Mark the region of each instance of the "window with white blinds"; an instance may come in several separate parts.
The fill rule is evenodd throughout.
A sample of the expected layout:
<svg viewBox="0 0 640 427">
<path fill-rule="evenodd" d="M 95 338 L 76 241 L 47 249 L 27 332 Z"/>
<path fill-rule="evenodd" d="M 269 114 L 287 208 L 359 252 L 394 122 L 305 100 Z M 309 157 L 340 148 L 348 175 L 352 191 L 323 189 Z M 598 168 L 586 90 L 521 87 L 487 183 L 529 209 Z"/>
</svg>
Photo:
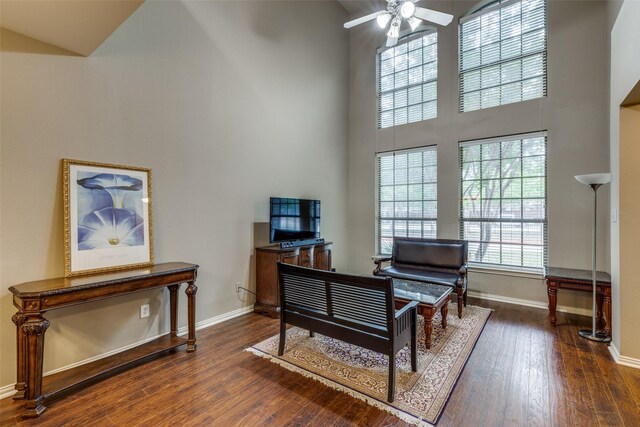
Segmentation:
<svg viewBox="0 0 640 427">
<path fill-rule="evenodd" d="M 437 114 L 437 33 L 434 29 L 429 31 L 413 34 L 407 40 L 399 42 L 395 47 L 380 49 L 377 54 L 378 112 L 378 128 L 385 128 L 435 118 Z"/>
<path fill-rule="evenodd" d="M 471 262 L 503 266 L 524 270 L 540 270 L 545 266 L 547 257 L 547 207 L 546 174 L 547 144 L 546 132 L 460 143 L 461 188 L 460 221 L 460 237 L 469 241 L 469 258 Z"/>
<path fill-rule="evenodd" d="M 391 254 L 394 236 L 436 238 L 437 202 L 437 154 L 436 145 L 424 148 L 383 153 L 377 154 L 376 164 L 377 174 L 377 253 L 382 254 Z"/>
<path fill-rule="evenodd" d="M 459 56 L 460 112 L 466 112 L 547 96 L 547 69 L 546 0 L 502 0 L 491 3 L 480 10 L 468 16 L 461 18 L 459 26 Z"/>
</svg>

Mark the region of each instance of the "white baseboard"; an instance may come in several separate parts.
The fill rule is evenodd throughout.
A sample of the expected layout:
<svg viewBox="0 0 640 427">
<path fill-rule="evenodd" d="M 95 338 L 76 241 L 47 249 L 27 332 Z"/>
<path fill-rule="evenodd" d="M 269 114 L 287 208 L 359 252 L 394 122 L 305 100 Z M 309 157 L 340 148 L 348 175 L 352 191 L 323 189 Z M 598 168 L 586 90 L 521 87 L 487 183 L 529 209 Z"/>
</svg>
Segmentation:
<svg viewBox="0 0 640 427">
<path fill-rule="evenodd" d="M 611 342 L 609 346 L 609 351 L 613 358 L 616 363 L 621 365 L 637 369 L 640 369 L 640 359 L 637 359 L 625 356 L 621 356 L 616 346 Z"/>
<path fill-rule="evenodd" d="M 163 333 L 125 346 L 64 366 L 63 367 L 54 369 L 43 374 L 45 376 L 50 375 L 77 367 L 127 350 L 149 342 L 158 338 L 167 333 Z M 253 311 L 253 304 L 230 312 L 197 322 L 196 325 L 196 330 L 200 330 L 245 314 Z M 0 387 L 0 400 L 13 395 L 15 384 L 10 384 L 5 386 Z M 185 326 L 178 329 L 178 335 L 186 335 L 189 327 Z"/>
<path fill-rule="evenodd" d="M 3 399 L 7 398 L 11 396 L 15 393 L 15 384 L 10 384 L 0 388 L 0 400 Z"/>
<path fill-rule="evenodd" d="M 508 297 L 469 290 L 467 296 L 488 300 L 537 308 L 548 310 L 548 303 L 538 301 L 516 298 Z M 592 310 L 560 305 L 556 307 L 556 311 L 563 312 L 591 317 L 592 315 Z"/>
</svg>

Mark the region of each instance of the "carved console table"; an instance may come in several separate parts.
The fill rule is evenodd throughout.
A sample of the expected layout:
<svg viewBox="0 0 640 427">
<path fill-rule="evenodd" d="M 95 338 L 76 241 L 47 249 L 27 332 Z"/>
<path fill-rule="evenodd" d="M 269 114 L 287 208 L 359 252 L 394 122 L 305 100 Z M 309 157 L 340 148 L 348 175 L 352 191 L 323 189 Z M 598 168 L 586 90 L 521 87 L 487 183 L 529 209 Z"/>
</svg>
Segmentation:
<svg viewBox="0 0 640 427">
<path fill-rule="evenodd" d="M 558 289 L 568 289 L 589 292 L 593 292 L 592 271 L 552 267 L 547 267 L 545 271 L 549 304 L 549 315 L 550 321 L 555 327 L 557 320 L 556 315 L 557 293 Z M 612 315 L 611 308 L 612 304 L 611 283 L 611 277 L 607 272 L 596 271 L 596 316 L 599 330 L 603 325 L 604 332 L 611 337 L 612 327 Z"/>
<path fill-rule="evenodd" d="M 17 376 L 15 400 L 25 400 L 25 411 L 22 418 L 35 418 L 46 410 L 44 403 L 67 394 L 77 389 L 101 380 L 109 375 L 123 370 L 145 361 L 150 357 L 186 344 L 188 353 L 196 350 L 195 323 L 195 296 L 197 291 L 196 280 L 198 265 L 178 262 L 158 264 L 149 268 L 71 278 L 58 278 L 24 283 L 8 288 L 13 294 L 13 303 L 19 310 L 12 318 L 17 328 Z M 137 347 L 66 371 L 43 377 L 44 336 L 50 322 L 42 316 L 47 311 L 98 300 L 168 286 L 170 299 L 170 333 Z M 177 337 L 177 292 L 182 283 L 187 283 L 186 293 L 188 306 L 188 338 Z"/>
</svg>

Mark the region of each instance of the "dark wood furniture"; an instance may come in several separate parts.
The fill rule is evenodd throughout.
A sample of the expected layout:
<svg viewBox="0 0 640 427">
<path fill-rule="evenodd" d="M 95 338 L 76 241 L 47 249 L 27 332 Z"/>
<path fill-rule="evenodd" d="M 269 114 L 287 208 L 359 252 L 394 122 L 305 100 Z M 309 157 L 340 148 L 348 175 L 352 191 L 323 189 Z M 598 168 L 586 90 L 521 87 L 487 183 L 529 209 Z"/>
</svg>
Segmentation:
<svg viewBox="0 0 640 427">
<path fill-rule="evenodd" d="M 57 278 L 24 283 L 10 287 L 9 291 L 13 293 L 13 303 L 19 310 L 12 318 L 17 328 L 17 378 L 15 400 L 25 399 L 25 411 L 22 418 L 35 418 L 46 410 L 45 402 L 65 395 L 83 386 L 94 383 L 117 371 L 121 371 L 150 357 L 183 345 L 187 346 L 186 352 L 193 352 L 196 348 L 195 323 L 195 299 L 197 288 L 195 284 L 198 265 L 178 262 L 160 264 L 147 268 L 112 273 L 69 278 Z M 161 287 L 168 287 L 170 299 L 171 329 L 168 334 L 136 348 L 43 378 L 44 338 L 50 322 L 43 316 L 45 312 L 74 305 Z M 182 283 L 188 284 L 185 291 L 188 304 L 188 338 L 177 337 L 177 291 Z"/>
<path fill-rule="evenodd" d="M 455 289 L 457 295 L 458 317 L 462 318 L 463 305 L 467 305 L 467 275 L 468 253 L 468 242 L 464 240 L 440 239 L 430 239 L 399 237 L 394 237 L 392 255 L 388 257 L 374 257 L 373 261 L 377 265 L 372 274 L 383 276 L 442 285 Z M 390 262 L 389 266 L 382 268 L 382 262 Z"/>
<path fill-rule="evenodd" d="M 284 354 L 287 323 L 309 330 L 311 338 L 315 332 L 389 356 L 388 402 L 393 402 L 395 391 L 395 356 L 409 341 L 411 348 L 411 359 L 412 371 L 417 371 L 416 309 L 418 302 L 411 302 L 396 312 L 394 305 L 394 291 L 392 279 L 347 275 L 278 263 L 281 304 L 279 355 Z"/>
<path fill-rule="evenodd" d="M 547 267 L 545 270 L 545 280 L 547 285 L 547 289 L 549 304 L 549 316 L 551 324 L 556 325 L 556 321 L 557 289 L 567 289 L 590 292 L 593 292 L 592 271 L 588 270 L 573 269 L 553 267 Z M 612 304 L 611 285 L 611 278 L 609 273 L 598 271 L 596 274 L 596 313 L 598 328 L 602 329 L 610 337 L 612 329 L 611 309 Z"/>
<path fill-rule="evenodd" d="M 319 244 L 307 245 L 297 247 L 280 249 L 280 245 L 272 245 L 256 248 L 256 302 L 254 306 L 254 312 L 262 314 L 267 314 L 274 318 L 279 316 L 280 304 L 278 281 L 277 264 L 279 262 L 322 270 L 330 271 L 332 267 L 331 250 L 332 241 Z"/>
<path fill-rule="evenodd" d="M 442 319 L 441 324 L 444 329 L 447 325 L 447 321 L 449 297 L 454 288 L 447 286 L 393 278 L 396 305 L 398 308 L 404 306 L 412 301 L 418 301 L 417 314 L 424 317 L 425 345 L 427 349 L 431 348 L 431 339 L 433 328 L 433 319 L 438 310 L 440 310 Z"/>
</svg>

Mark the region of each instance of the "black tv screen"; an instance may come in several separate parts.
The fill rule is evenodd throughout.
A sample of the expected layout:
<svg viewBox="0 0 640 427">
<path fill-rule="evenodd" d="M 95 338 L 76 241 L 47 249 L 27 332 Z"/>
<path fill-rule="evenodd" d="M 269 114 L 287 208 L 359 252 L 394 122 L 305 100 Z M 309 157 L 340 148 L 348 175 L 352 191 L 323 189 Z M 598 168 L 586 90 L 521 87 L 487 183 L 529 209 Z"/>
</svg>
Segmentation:
<svg viewBox="0 0 640 427">
<path fill-rule="evenodd" d="M 299 240 L 316 238 L 320 238 L 320 201 L 303 199 L 271 197 L 270 202 L 270 242 L 274 243 L 278 242 Z"/>
</svg>

